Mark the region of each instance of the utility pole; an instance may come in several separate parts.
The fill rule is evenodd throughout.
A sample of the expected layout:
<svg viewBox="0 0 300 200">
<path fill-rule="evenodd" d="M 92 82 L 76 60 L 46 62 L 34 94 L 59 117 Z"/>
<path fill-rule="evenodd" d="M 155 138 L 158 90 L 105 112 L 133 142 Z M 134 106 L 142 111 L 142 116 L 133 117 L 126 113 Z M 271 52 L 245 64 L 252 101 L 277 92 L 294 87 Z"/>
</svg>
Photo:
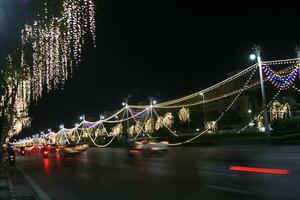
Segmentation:
<svg viewBox="0 0 300 200">
<path fill-rule="evenodd" d="M 300 46 L 298 43 L 295 48 L 295 50 L 297 54 L 297 58 L 300 59 Z M 299 59 L 297 65 L 298 63 L 298 76 L 300 82 L 300 61 Z"/>
<path fill-rule="evenodd" d="M 200 94 L 202 96 L 203 104 L 204 119 L 204 129 L 206 129 L 206 120 L 207 122 L 206 115 L 206 110 L 205 99 L 205 95 L 202 91 Z"/>
<path fill-rule="evenodd" d="M 267 139 L 269 139 L 271 138 L 269 126 L 267 110 L 266 104 L 265 93 L 264 80 L 262 67 L 261 54 L 261 47 L 258 45 L 254 45 L 253 48 L 253 50 L 257 58 L 258 66 L 259 66 L 260 82 L 261 88 L 262 100 L 262 104 L 263 114 L 265 130 L 267 137 Z"/>
</svg>

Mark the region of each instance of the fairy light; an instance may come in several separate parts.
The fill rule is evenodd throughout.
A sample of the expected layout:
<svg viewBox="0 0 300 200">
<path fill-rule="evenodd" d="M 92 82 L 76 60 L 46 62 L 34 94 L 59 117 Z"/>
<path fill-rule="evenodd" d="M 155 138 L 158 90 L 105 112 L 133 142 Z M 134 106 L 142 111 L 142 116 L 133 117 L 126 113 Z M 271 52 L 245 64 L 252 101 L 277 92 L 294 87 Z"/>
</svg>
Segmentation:
<svg viewBox="0 0 300 200">
<path fill-rule="evenodd" d="M 142 132 L 148 133 L 152 133 L 152 131 L 157 130 L 165 126 L 172 134 L 177 134 L 169 128 L 174 124 L 174 118 L 170 112 L 169 112 L 163 117 L 158 116 L 157 112 L 154 110 L 154 106 L 140 106 L 130 105 L 130 106 L 126 104 L 127 106 L 123 108 L 99 123 L 100 122 L 86 122 L 80 125 L 89 127 L 88 135 L 94 144 L 99 147 L 105 147 L 110 144 L 114 138 L 118 136 L 123 128 L 121 123 L 133 119 L 134 119 L 136 123 L 127 128 L 128 133 L 132 136 L 136 132 L 137 136 Z M 213 100 L 218 100 L 224 98 L 233 94 L 238 94 L 233 100 L 226 108 L 218 119 L 212 122 L 216 125 L 218 121 L 222 119 L 225 113 L 232 107 L 239 97 L 243 91 L 247 90 L 256 86 L 259 82 L 256 82 L 249 84 L 256 71 L 256 66 L 250 68 L 251 70 L 244 71 L 237 76 L 235 74 L 235 78 L 239 77 L 248 73 L 252 71 L 252 72 L 243 87 L 235 91 L 226 94 L 216 98 L 208 99 L 208 101 Z M 269 69 L 270 72 L 281 78 L 283 82 L 289 82 L 295 70 L 293 66 L 292 66 L 280 71 L 276 71 Z M 106 132 L 106 136 L 113 137 L 109 144 L 104 145 L 96 144 L 96 138 L 99 136 L 104 136 L 103 132 Z M 205 130 L 194 137 L 185 141 L 179 143 L 169 144 L 175 146 L 190 142 L 196 139 L 208 131 L 206 127 L 206 130 Z M 126 111 L 128 109 L 132 116 L 118 120 L 110 120 L 116 118 L 119 114 L 123 112 L 123 118 Z M 148 119 L 149 110 L 153 110 L 157 116 L 157 120 L 154 127 L 154 122 L 152 116 Z M 103 124 L 104 123 L 112 123 L 116 126 L 112 126 L 110 134 L 107 132 Z M 155 108 L 172 108 L 173 101 L 171 104 L 157 104 Z M 250 123 L 256 120 L 261 116 L 262 112 L 261 112 L 253 118 L 247 126 L 241 129 L 238 133 L 244 131 L 246 127 L 248 127 Z M 273 65 L 278 64 L 293 64 L 295 61 L 289 61 L 285 62 L 270 63 Z M 98 128 L 95 132 L 95 136 L 93 139 L 91 132 L 92 128 Z M 273 101 L 283 89 L 287 89 L 285 87 L 281 87 L 279 91 L 273 98 Z M 284 83 L 287 88 L 291 87 L 297 90 L 295 86 Z M 136 120 L 136 118 L 144 118 L 144 122 L 143 124 L 139 121 Z M 75 133 L 79 130 L 85 130 L 78 126 L 73 133 Z M 217 88 L 221 85 L 227 83 L 221 82 L 222 84 L 216 85 L 213 87 Z M 229 81 L 235 80 L 231 77 L 225 80 Z M 197 105 L 192 103 L 188 105 L 190 106 Z M 67 137 L 68 133 L 66 130 L 64 132 Z M 176 109 L 179 105 L 173 105 Z M 56 134 L 63 134 L 61 131 Z M 190 96 L 189 94 L 188 98 L 184 97 L 189 100 Z M 178 114 L 180 120 L 180 111 Z M 267 66 L 265 62 L 263 66 Z M 182 102 L 182 98 L 178 102 Z M 270 107 L 270 103 L 269 103 L 267 107 Z M 141 111 L 140 108 L 145 108 Z M 265 80 L 268 80 L 268 76 Z M 183 115 L 186 117 L 188 115 Z M 181 107 L 182 110 L 184 107 Z M 100 126 L 103 125 L 103 128 Z M 202 90 L 204 91 L 208 89 Z"/>
<path fill-rule="evenodd" d="M 180 109 L 178 115 L 179 118 L 182 124 L 183 123 L 190 122 L 190 112 L 188 108 L 183 107 L 183 108 Z"/>
<path fill-rule="evenodd" d="M 263 69 L 266 75 L 268 80 L 276 87 L 279 89 L 285 90 L 289 88 L 294 82 L 297 76 L 299 70 L 297 66 L 296 67 L 288 68 L 279 72 L 278 73 L 271 69 L 267 66 L 264 66 Z"/>
<path fill-rule="evenodd" d="M 24 77 L 18 85 L 15 106 L 15 116 L 13 116 L 13 124 L 10 133 L 10 137 L 20 132 L 22 128 L 30 126 L 31 120 L 28 115 L 28 106 L 32 101 L 36 101 L 41 98 L 43 93 L 56 89 L 62 89 L 67 79 L 71 77 L 74 65 L 78 65 L 81 62 L 82 48 L 88 33 L 91 37 L 95 47 L 96 41 L 96 30 L 94 4 L 91 0 L 63 0 L 62 5 L 62 12 L 57 16 L 50 16 L 46 0 L 44 4 L 43 18 L 40 14 L 32 24 L 25 24 L 21 32 L 20 64 Z M 8 55 L 8 64 L 7 69 L 12 68 L 12 58 Z M 1 103 L 5 97 L 13 91 L 11 85 L 8 93 L 4 96 L 0 97 Z M 18 79 L 12 76 L 11 79 Z M 28 51 L 29 47 L 33 51 Z"/>
</svg>

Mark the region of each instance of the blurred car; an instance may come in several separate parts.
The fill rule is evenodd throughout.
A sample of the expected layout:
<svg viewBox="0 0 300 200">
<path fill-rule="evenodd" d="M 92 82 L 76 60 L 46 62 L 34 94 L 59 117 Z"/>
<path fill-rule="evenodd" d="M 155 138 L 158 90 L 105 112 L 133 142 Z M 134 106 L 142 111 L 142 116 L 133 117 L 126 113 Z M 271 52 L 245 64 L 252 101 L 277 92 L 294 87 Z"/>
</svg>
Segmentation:
<svg viewBox="0 0 300 200">
<path fill-rule="evenodd" d="M 154 138 L 149 138 L 151 139 L 144 139 L 134 140 L 129 142 L 129 148 L 128 150 L 129 154 L 136 154 L 147 153 L 164 152 L 168 150 L 168 142 L 166 141 L 158 141 L 158 140 Z"/>
<path fill-rule="evenodd" d="M 54 145 L 51 146 L 51 150 L 57 153 L 60 152 L 61 148 L 59 145 L 52 144 Z"/>
<path fill-rule="evenodd" d="M 48 158 L 50 154 L 50 148 L 49 147 L 45 145 L 45 147 L 44 145 L 41 149 L 41 151 L 43 158 Z"/>
<path fill-rule="evenodd" d="M 76 154 L 86 151 L 88 149 L 88 145 L 86 144 L 67 144 L 69 145 L 65 145 L 63 149 L 64 153 L 71 154 Z"/>
</svg>

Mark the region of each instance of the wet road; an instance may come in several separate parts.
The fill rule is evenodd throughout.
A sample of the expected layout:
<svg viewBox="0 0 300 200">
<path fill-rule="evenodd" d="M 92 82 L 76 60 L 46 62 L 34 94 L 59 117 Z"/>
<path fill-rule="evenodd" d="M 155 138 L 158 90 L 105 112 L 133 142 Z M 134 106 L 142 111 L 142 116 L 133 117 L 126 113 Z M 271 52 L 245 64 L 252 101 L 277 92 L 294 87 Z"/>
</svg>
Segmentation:
<svg viewBox="0 0 300 200">
<path fill-rule="evenodd" d="M 27 155 L 23 157 L 18 157 L 18 164 L 21 169 L 32 178 L 35 182 L 52 200 L 102 199 L 108 200 L 113 199 L 185 199 L 189 200 L 212 199 L 300 199 L 299 187 L 300 183 L 300 147 L 296 146 L 220 146 L 216 147 L 200 147 L 170 148 L 165 155 L 151 155 L 147 156 L 139 155 L 130 158 L 124 148 L 108 148 L 102 149 L 92 148 L 78 156 L 66 156 L 62 154 L 52 154 L 49 159 L 44 159 L 38 154 Z M 286 169 L 290 171 L 284 175 L 263 173 L 232 171 L 228 168 L 233 165 L 252 167 Z"/>
</svg>

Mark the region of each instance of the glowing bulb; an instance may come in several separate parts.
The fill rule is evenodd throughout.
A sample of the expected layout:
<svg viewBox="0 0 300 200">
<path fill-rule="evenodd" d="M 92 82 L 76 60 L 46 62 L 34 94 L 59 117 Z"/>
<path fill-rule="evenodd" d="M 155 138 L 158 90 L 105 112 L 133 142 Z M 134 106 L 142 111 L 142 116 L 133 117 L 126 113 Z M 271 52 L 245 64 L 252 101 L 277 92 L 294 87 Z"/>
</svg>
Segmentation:
<svg viewBox="0 0 300 200">
<path fill-rule="evenodd" d="M 251 60 L 255 60 L 256 59 L 256 55 L 255 54 L 251 54 L 250 57 Z"/>
</svg>

